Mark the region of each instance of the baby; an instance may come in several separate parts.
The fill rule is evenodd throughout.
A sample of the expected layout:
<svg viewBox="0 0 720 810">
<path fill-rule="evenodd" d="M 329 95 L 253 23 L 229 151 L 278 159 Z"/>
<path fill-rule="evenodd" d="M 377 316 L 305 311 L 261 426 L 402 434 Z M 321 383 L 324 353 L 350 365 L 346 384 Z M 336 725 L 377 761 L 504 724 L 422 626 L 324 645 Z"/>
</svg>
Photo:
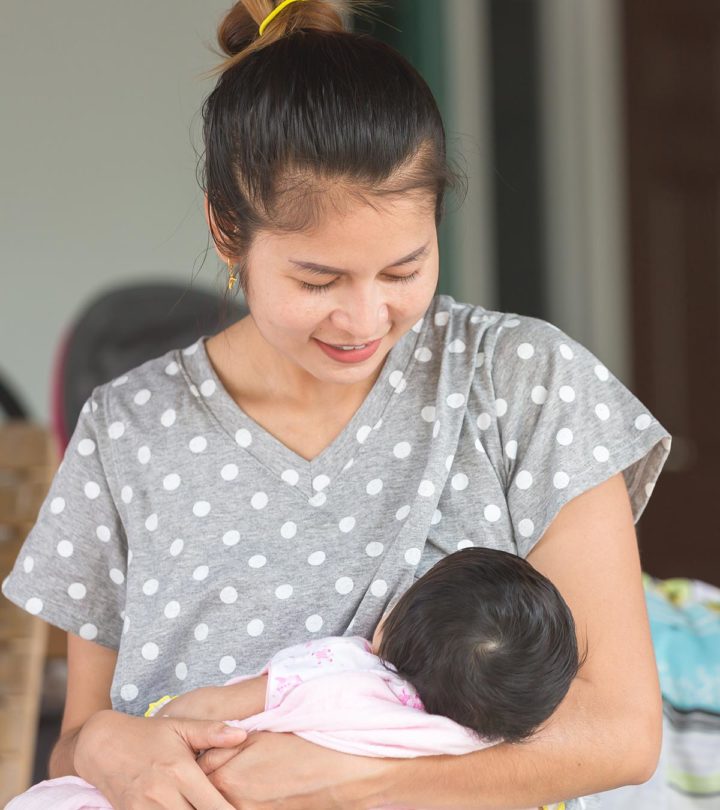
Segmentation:
<svg viewBox="0 0 720 810">
<path fill-rule="evenodd" d="M 285 648 L 274 655 L 259 674 L 233 678 L 224 685 L 198 688 L 176 698 L 165 697 L 153 703 L 146 714 L 224 720 L 250 731 L 263 730 L 290 732 L 323 746 L 350 753 L 371 756 L 410 757 L 437 754 L 463 754 L 500 742 L 516 743 L 531 737 L 560 704 L 581 664 L 571 612 L 556 588 L 525 560 L 507 552 L 472 547 L 444 557 L 408 589 L 378 623 L 371 643 L 359 636 L 325 637 Z M 99 792 L 74 776 L 42 782 L 11 802 L 6 810 L 24 810 L 52 806 L 51 791 L 76 786 L 78 801 L 66 808 L 111 807 L 98 803 Z M 91 804 L 87 790 L 95 794 Z"/>
</svg>

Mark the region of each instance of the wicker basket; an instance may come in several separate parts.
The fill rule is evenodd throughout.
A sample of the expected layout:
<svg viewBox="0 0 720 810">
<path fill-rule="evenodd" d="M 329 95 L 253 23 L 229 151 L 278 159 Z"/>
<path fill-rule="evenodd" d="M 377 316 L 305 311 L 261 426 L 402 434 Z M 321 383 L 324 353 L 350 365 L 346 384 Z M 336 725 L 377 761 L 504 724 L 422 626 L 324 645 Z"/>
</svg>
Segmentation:
<svg viewBox="0 0 720 810">
<path fill-rule="evenodd" d="M 0 596 L 0 808 L 12 797 L 28 788 L 31 782 L 44 663 L 48 636 L 48 624 L 27 613 Z M 12 567 L 21 545 L 34 523 L 57 466 L 56 450 L 50 434 L 44 427 L 17 420 L 0 425 L 0 579 L 4 579 Z"/>
</svg>

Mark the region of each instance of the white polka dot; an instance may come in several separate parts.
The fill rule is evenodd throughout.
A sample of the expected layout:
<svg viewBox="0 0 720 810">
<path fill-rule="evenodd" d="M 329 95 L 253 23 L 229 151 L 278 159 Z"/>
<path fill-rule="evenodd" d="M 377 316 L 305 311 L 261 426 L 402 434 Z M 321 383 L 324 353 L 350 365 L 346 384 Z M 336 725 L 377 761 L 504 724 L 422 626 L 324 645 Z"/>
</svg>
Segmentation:
<svg viewBox="0 0 720 810">
<path fill-rule="evenodd" d="M 223 535 L 223 541 L 224 545 L 229 546 L 233 546 L 238 543 L 240 539 L 240 535 L 238 531 L 234 530 L 230 530 Z"/>
<path fill-rule="evenodd" d="M 175 672 L 176 677 L 180 680 L 184 680 L 187 676 L 188 672 L 188 666 L 183 662 L 181 662 L 176 665 Z"/>
<path fill-rule="evenodd" d="M 209 379 L 202 382 L 200 387 L 200 391 L 204 397 L 209 397 L 213 395 L 217 388 L 216 384 L 214 380 Z"/>
<path fill-rule="evenodd" d="M 609 374 L 608 370 L 605 366 L 601 365 L 596 365 L 594 368 L 594 372 L 600 381 L 607 381 L 609 378 Z"/>
<path fill-rule="evenodd" d="M 226 481 L 232 481 L 238 476 L 239 470 L 236 464 L 225 464 L 221 470 L 221 477 Z"/>
<path fill-rule="evenodd" d="M 207 639 L 209 631 L 208 625 L 205 623 L 199 623 L 194 629 L 194 635 L 195 639 L 199 641 L 203 641 Z"/>
<path fill-rule="evenodd" d="M 74 551 L 74 547 L 71 541 L 63 540 L 58 543 L 56 548 L 57 552 L 61 557 L 68 558 L 72 555 Z"/>
<path fill-rule="evenodd" d="M 193 506 L 193 514 L 198 517 L 204 517 L 208 515 L 211 510 L 211 506 L 209 502 L 203 501 L 197 501 Z"/>
<path fill-rule="evenodd" d="M 398 370 L 395 370 L 390 373 L 388 380 L 389 384 L 397 390 L 403 385 L 404 381 L 404 376 L 402 371 Z"/>
<path fill-rule="evenodd" d="M 123 700 L 128 701 L 132 701 L 136 699 L 139 693 L 138 687 L 133 684 L 124 684 L 121 688 L 120 693 Z"/>
<path fill-rule="evenodd" d="M 209 567 L 206 565 L 200 565 L 195 568 L 192 575 L 192 578 L 197 581 L 202 581 L 206 579 L 209 574 Z"/>
<path fill-rule="evenodd" d="M 329 476 L 321 474 L 315 477 L 312 482 L 313 489 L 317 491 L 321 491 L 329 485 L 330 481 Z"/>
<path fill-rule="evenodd" d="M 51 502 L 50 506 L 50 510 L 52 514 L 60 514 L 64 510 L 65 506 L 65 500 L 61 497 L 55 497 Z"/>
<path fill-rule="evenodd" d="M 373 431 L 375 431 L 379 430 L 383 423 L 383 422 L 382 418 L 380 418 L 373 427 Z"/>
<path fill-rule="evenodd" d="M 383 552 L 384 547 L 382 543 L 376 541 L 372 541 L 366 545 L 365 552 L 368 556 L 373 557 L 380 556 Z"/>
<path fill-rule="evenodd" d="M 499 507 L 493 504 L 490 504 L 485 507 L 484 512 L 484 516 L 487 521 L 491 522 L 495 522 L 500 519 L 501 515 L 501 511 Z"/>
<path fill-rule="evenodd" d="M 78 582 L 74 582 L 68 587 L 67 592 L 70 597 L 75 600 L 80 600 L 84 598 L 87 593 L 87 589 L 85 585 Z"/>
<path fill-rule="evenodd" d="M 121 498 L 124 503 L 128 504 L 132 501 L 133 495 L 133 489 L 127 485 L 122 487 L 121 494 Z"/>
<path fill-rule="evenodd" d="M 573 402 L 576 396 L 574 389 L 570 386 L 561 386 L 558 393 L 561 400 L 567 403 Z"/>
<path fill-rule="evenodd" d="M 457 550 L 462 550 L 470 547 L 474 547 L 474 543 L 471 540 L 465 539 L 457 542 Z"/>
<path fill-rule="evenodd" d="M 165 427 L 170 427 L 175 423 L 176 419 L 176 413 L 174 409 L 166 409 L 161 416 L 161 424 Z"/>
<path fill-rule="evenodd" d="M 29 555 L 24 558 L 23 563 L 23 570 L 27 573 L 32 572 L 34 565 L 34 560 L 32 556 Z"/>
<path fill-rule="evenodd" d="M 293 521 L 288 521 L 281 526 L 280 532 L 281 536 L 285 539 L 291 539 L 295 537 L 297 533 L 297 526 Z"/>
<path fill-rule="evenodd" d="M 558 471 L 553 477 L 553 483 L 556 489 L 563 489 L 567 487 L 569 483 L 570 479 L 568 474 L 563 471 Z"/>
<path fill-rule="evenodd" d="M 506 443 L 505 448 L 505 452 L 508 458 L 515 460 L 517 456 L 518 443 L 514 440 L 511 440 Z"/>
<path fill-rule="evenodd" d="M 195 354 L 198 348 L 198 342 L 196 342 L 182 350 L 183 355 L 189 356 Z"/>
<path fill-rule="evenodd" d="M 556 440 L 560 445 L 567 446 L 571 444 L 573 440 L 573 434 L 571 430 L 567 428 L 562 428 L 564 429 L 559 430 L 556 436 Z"/>
<path fill-rule="evenodd" d="M 605 421 L 610 417 L 610 411 L 607 405 L 603 403 L 599 403 L 595 408 L 595 413 L 600 420 Z"/>
<path fill-rule="evenodd" d="M 372 430 L 371 425 L 362 425 L 358 430 L 356 434 L 356 439 L 360 444 L 364 443 L 367 438 L 370 434 Z"/>
<path fill-rule="evenodd" d="M 353 530 L 356 524 L 356 519 L 352 516 L 348 516 L 343 518 L 339 522 L 339 528 L 343 533 L 347 533 Z"/>
<path fill-rule="evenodd" d="M 466 346 L 463 341 L 459 339 L 454 339 L 448 346 L 447 351 L 450 353 L 457 354 L 465 352 Z"/>
<path fill-rule="evenodd" d="M 95 482 L 91 481 L 86 483 L 84 488 L 84 492 L 87 498 L 93 500 L 99 496 L 100 492 L 100 486 Z"/>
<path fill-rule="evenodd" d="M 254 637 L 258 636 L 262 633 L 264 629 L 264 625 L 262 621 L 258 619 L 253 619 L 248 623 L 247 627 L 247 631 L 250 636 Z"/>
<path fill-rule="evenodd" d="M 418 488 L 418 494 L 424 497 L 429 497 L 433 495 L 435 491 L 435 487 L 432 481 L 426 480 L 422 480 Z"/>
<path fill-rule="evenodd" d="M 385 595 L 388 589 L 387 581 L 380 579 L 374 581 L 371 585 L 370 590 L 373 595 L 377 597 L 381 597 Z"/>
<path fill-rule="evenodd" d="M 307 561 L 311 565 L 316 566 L 321 565 L 325 561 L 326 557 L 325 553 L 321 551 L 317 551 L 310 554 Z"/>
<path fill-rule="evenodd" d="M 116 439 L 121 438 L 125 431 L 125 427 L 124 423 L 118 421 L 111 424 L 108 429 L 108 434 L 111 439 Z"/>
<path fill-rule="evenodd" d="M 237 592 L 232 585 L 228 585 L 220 591 L 220 601 L 225 603 L 227 605 L 231 605 L 237 602 Z"/>
<path fill-rule="evenodd" d="M 435 509 L 431 520 L 431 525 L 436 525 L 440 522 L 442 518 L 442 514 L 440 510 L 439 509 Z"/>
<path fill-rule="evenodd" d="M 650 482 L 645 485 L 645 492 L 648 498 L 649 497 L 650 497 L 654 491 L 655 485 L 654 483 Z"/>
<path fill-rule="evenodd" d="M 439 326 L 443 326 L 447 324 L 449 320 L 450 313 L 446 311 L 442 312 L 435 313 L 434 320 L 435 325 Z"/>
<path fill-rule="evenodd" d="M 479 368 L 483 366 L 485 358 L 485 356 L 484 352 L 479 352 L 476 356 L 476 368 Z"/>
<path fill-rule="evenodd" d="M 647 429 L 650 425 L 652 421 L 651 417 L 647 414 L 642 414 L 636 418 L 634 425 L 636 429 L 641 431 Z"/>
<path fill-rule="evenodd" d="M 142 446 L 138 449 L 137 456 L 138 460 L 141 464 L 145 465 L 150 461 L 151 457 L 151 452 L 148 446 Z"/>
<path fill-rule="evenodd" d="M 562 342 L 559 346 L 559 350 L 563 358 L 570 360 L 574 358 L 574 354 L 571 348 Z"/>
<path fill-rule="evenodd" d="M 412 449 L 411 444 L 407 442 L 400 442 L 394 446 L 393 450 L 393 454 L 396 458 L 401 459 L 407 458 L 410 454 Z"/>
<path fill-rule="evenodd" d="M 79 634 L 81 638 L 88 640 L 93 640 L 97 637 L 98 633 L 98 629 L 94 624 L 90 623 L 85 623 L 80 627 Z"/>
<path fill-rule="evenodd" d="M 250 499 L 250 505 L 254 509 L 264 509 L 268 504 L 268 498 L 267 493 L 263 492 L 256 492 Z"/>
<path fill-rule="evenodd" d="M 383 481 L 380 479 L 373 479 L 368 483 L 366 487 L 366 491 L 368 495 L 376 495 L 382 490 L 383 486 Z"/>
<path fill-rule="evenodd" d="M 37 597 L 31 597 L 26 601 L 25 606 L 26 611 L 33 615 L 38 615 L 42 611 L 43 607 L 43 603 L 41 599 Z"/>
<path fill-rule="evenodd" d="M 231 656 L 228 655 L 221 658 L 219 664 L 219 669 L 223 674 L 228 675 L 232 673 L 236 668 L 236 660 Z"/>
<path fill-rule="evenodd" d="M 666 451 L 670 451 L 672 445 L 672 441 L 670 437 L 665 436 L 661 439 L 661 443 L 663 447 Z"/>
<path fill-rule="evenodd" d="M 287 599 L 292 595 L 293 591 L 293 587 L 288 584 L 284 584 L 277 587 L 275 591 L 275 594 L 278 599 Z"/>
<path fill-rule="evenodd" d="M 421 411 L 421 417 L 424 421 L 428 422 L 432 422 L 435 420 L 436 412 L 436 408 L 433 406 L 425 406 Z"/>
<path fill-rule="evenodd" d="M 521 520 L 518 525 L 518 530 L 521 536 L 526 538 L 531 536 L 534 531 L 534 524 L 532 520 L 526 518 Z"/>
<path fill-rule="evenodd" d="M 196 385 L 192 384 L 190 384 L 189 389 L 194 397 L 198 398 L 200 396 L 199 391 Z"/>
<path fill-rule="evenodd" d="M 310 632 L 317 632 L 321 629 L 323 625 L 323 621 L 322 617 L 316 614 L 312 614 L 305 622 L 306 629 Z"/>
<path fill-rule="evenodd" d="M 476 450 L 481 453 L 485 454 L 485 449 L 480 439 L 476 439 L 474 443 Z"/>
<path fill-rule="evenodd" d="M 236 443 L 241 447 L 246 448 L 251 445 L 252 441 L 252 437 L 249 431 L 245 428 L 241 428 L 236 431 L 235 436 Z"/>
<path fill-rule="evenodd" d="M 506 320 L 504 324 L 502 326 L 510 328 L 514 328 L 518 326 L 521 322 L 519 320 L 515 318 L 511 318 L 511 319 Z"/>
<path fill-rule="evenodd" d="M 150 399 L 152 395 L 148 389 L 141 389 L 135 394 L 134 399 L 135 404 L 140 405 L 145 405 Z"/>
<path fill-rule="evenodd" d="M 529 471 L 525 470 L 521 470 L 517 475 L 515 479 L 515 483 L 518 488 L 522 490 L 526 490 L 532 485 L 533 481 L 533 476 Z"/>
<path fill-rule="evenodd" d="M 430 349 L 426 347 L 421 347 L 415 351 L 415 358 L 420 362 L 428 362 L 432 357 L 432 353 Z"/>
<path fill-rule="evenodd" d="M 152 642 L 149 642 L 144 644 L 141 650 L 142 657 L 146 660 L 151 661 L 156 660 L 159 654 L 159 650 L 158 645 Z"/>
<path fill-rule="evenodd" d="M 289 469 L 284 471 L 281 475 L 282 480 L 292 486 L 294 486 L 298 483 L 299 479 L 299 474 L 295 470 Z"/>
<path fill-rule="evenodd" d="M 207 441 L 205 437 L 201 436 L 197 436 L 190 440 L 188 447 L 194 453 L 200 453 L 204 451 L 207 447 Z"/>
<path fill-rule="evenodd" d="M 129 616 L 125 615 L 123 621 L 123 629 L 122 631 L 124 635 L 128 632 L 130 625 L 130 620 Z"/>
<path fill-rule="evenodd" d="M 458 491 L 462 491 L 466 489 L 469 483 L 469 480 L 466 474 L 460 473 L 456 473 L 452 478 L 451 484 L 453 489 Z"/>
<path fill-rule="evenodd" d="M 438 420 L 434 423 L 433 427 L 433 431 L 432 434 L 433 438 L 437 438 L 438 435 L 440 431 L 440 421 Z"/>
<path fill-rule="evenodd" d="M 128 381 L 128 375 L 122 375 L 111 382 L 112 387 L 118 387 L 124 384 Z"/>
<path fill-rule="evenodd" d="M 164 611 L 164 615 L 168 618 L 175 618 L 179 615 L 180 611 L 180 605 L 177 601 L 173 600 L 166 604 Z"/>
<path fill-rule="evenodd" d="M 176 538 L 171 544 L 169 550 L 170 555 L 174 557 L 178 556 L 182 551 L 184 547 L 184 542 L 181 538 Z"/>
<path fill-rule="evenodd" d="M 518 346 L 517 350 L 517 354 L 521 359 L 526 360 L 531 358 L 534 354 L 534 348 L 531 344 L 527 343 L 523 343 Z"/>
<path fill-rule="evenodd" d="M 501 398 L 495 400 L 495 409 L 497 417 L 501 417 L 505 415 L 507 411 L 507 403 L 505 399 Z"/>
<path fill-rule="evenodd" d="M 158 516 L 155 512 L 147 518 L 145 522 L 145 526 L 148 531 L 155 531 L 158 526 Z"/>
<path fill-rule="evenodd" d="M 110 529 L 104 525 L 99 525 L 96 529 L 96 535 L 99 540 L 103 542 L 109 542 L 111 535 Z"/>
<path fill-rule="evenodd" d="M 119 585 L 124 583 L 125 578 L 124 574 L 121 570 L 116 568 L 112 568 L 109 572 L 109 577 L 114 583 Z"/>
<path fill-rule="evenodd" d="M 88 456 L 92 454 L 95 450 L 96 446 L 94 441 L 86 438 L 81 440 L 78 444 L 77 449 L 78 453 L 82 456 Z"/>
<path fill-rule="evenodd" d="M 146 595 L 153 595 L 157 592 L 159 587 L 159 583 L 157 579 L 152 578 L 145 581 L 142 587 L 143 593 Z"/>
<path fill-rule="evenodd" d="M 307 500 L 309 504 L 315 507 L 319 507 L 325 504 L 327 499 L 327 495 L 323 492 L 319 492 Z"/>
<path fill-rule="evenodd" d="M 404 556 L 407 563 L 411 565 L 417 565 L 421 558 L 421 553 L 420 549 L 414 547 L 407 550 L 406 551 Z"/>
<path fill-rule="evenodd" d="M 252 568 L 261 568 L 266 564 L 267 560 L 265 556 L 261 555 L 255 555 L 248 559 L 248 565 Z"/>
<path fill-rule="evenodd" d="M 531 392 L 531 398 L 533 402 L 538 405 L 542 405 L 546 402 L 548 393 L 546 387 L 539 385 L 534 387 Z"/>
<path fill-rule="evenodd" d="M 173 491 L 177 489 L 180 485 L 181 479 L 179 475 L 175 473 L 171 473 L 163 479 L 163 486 L 165 490 L 169 491 Z"/>
<path fill-rule="evenodd" d="M 166 374 L 170 376 L 174 376 L 178 373 L 179 369 L 178 365 L 174 360 L 166 366 L 164 370 Z"/>
<path fill-rule="evenodd" d="M 91 409 L 93 413 L 97 411 L 98 406 L 96 402 L 93 400 L 91 403 Z"/>
<path fill-rule="evenodd" d="M 410 505 L 406 505 L 398 509 L 395 516 L 397 521 L 401 521 L 405 519 L 409 515 L 410 511 Z"/>
<path fill-rule="evenodd" d="M 465 396 L 461 393 L 453 393 L 448 396 L 446 401 L 449 407 L 455 409 L 462 407 L 465 403 Z"/>
<path fill-rule="evenodd" d="M 336 591 L 340 594 L 343 595 L 347 594 L 351 592 L 354 586 L 352 578 L 347 577 L 341 577 L 336 581 L 335 586 Z"/>
<path fill-rule="evenodd" d="M 412 330 L 417 333 L 418 333 L 422 330 L 423 322 L 424 324 L 424 319 L 422 318 L 419 320 L 413 325 Z"/>
<path fill-rule="evenodd" d="M 490 427 L 491 421 L 491 416 L 487 413 L 482 413 L 476 418 L 477 425 L 480 430 L 486 430 Z"/>
<path fill-rule="evenodd" d="M 609 452 L 607 448 L 603 446 L 596 446 L 593 450 L 593 455 L 597 462 L 607 462 L 609 458 Z"/>
</svg>

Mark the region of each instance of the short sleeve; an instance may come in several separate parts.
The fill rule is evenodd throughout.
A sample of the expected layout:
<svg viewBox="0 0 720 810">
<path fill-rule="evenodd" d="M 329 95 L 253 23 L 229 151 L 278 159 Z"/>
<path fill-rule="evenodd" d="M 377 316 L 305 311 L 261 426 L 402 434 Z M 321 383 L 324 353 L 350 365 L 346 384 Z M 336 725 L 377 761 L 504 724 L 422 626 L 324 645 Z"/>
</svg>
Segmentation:
<svg viewBox="0 0 720 810">
<path fill-rule="evenodd" d="M 125 603 L 125 581 L 127 566 L 127 540 L 111 491 L 108 471 L 112 461 L 104 447 L 96 419 L 97 404 L 92 395 L 83 407 L 71 439 L 32 529 L 23 544 L 11 572 L 2 584 L 2 592 L 10 600 L 25 610 L 62 629 L 114 649 L 119 647 L 123 622 L 122 613 Z"/>
<path fill-rule="evenodd" d="M 627 485 L 635 523 L 641 516 L 670 450 L 670 435 L 648 410 L 589 350 L 546 321 L 529 317 L 506 316 L 498 323 L 491 370 L 503 463 L 501 474 L 519 555 L 527 556 L 560 510 L 571 499 L 622 471 Z"/>
</svg>

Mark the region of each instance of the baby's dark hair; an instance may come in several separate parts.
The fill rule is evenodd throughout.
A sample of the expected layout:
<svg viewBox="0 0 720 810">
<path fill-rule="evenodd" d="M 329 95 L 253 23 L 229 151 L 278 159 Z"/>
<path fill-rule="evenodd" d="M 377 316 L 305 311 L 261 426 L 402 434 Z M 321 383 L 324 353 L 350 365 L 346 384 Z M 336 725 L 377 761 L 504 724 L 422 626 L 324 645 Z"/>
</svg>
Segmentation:
<svg viewBox="0 0 720 810">
<path fill-rule="evenodd" d="M 530 737 L 561 703 L 586 656 L 579 657 L 573 615 L 555 586 L 524 559 L 504 551 L 476 547 L 460 550 L 442 559 L 403 594 L 384 621 L 378 656 L 415 687 L 428 713 L 445 715 L 490 741 L 520 742 Z"/>
</svg>

